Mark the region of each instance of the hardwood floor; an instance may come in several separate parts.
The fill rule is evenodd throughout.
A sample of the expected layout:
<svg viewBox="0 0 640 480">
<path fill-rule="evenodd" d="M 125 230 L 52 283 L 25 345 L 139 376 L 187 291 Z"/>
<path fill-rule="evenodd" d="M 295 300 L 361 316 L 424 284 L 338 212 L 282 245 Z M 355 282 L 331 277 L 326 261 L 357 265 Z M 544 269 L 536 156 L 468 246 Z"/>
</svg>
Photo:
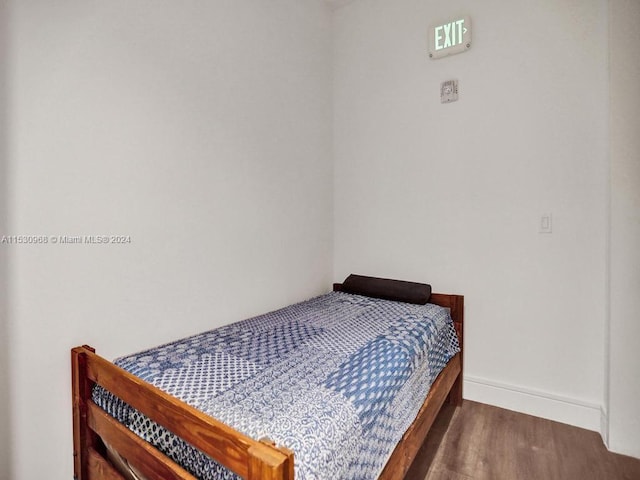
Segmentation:
<svg viewBox="0 0 640 480">
<path fill-rule="evenodd" d="M 640 460 L 607 452 L 599 433 L 466 400 L 457 412 L 451 405 L 445 405 L 409 472 L 405 480 L 619 480 L 640 480 Z"/>
</svg>

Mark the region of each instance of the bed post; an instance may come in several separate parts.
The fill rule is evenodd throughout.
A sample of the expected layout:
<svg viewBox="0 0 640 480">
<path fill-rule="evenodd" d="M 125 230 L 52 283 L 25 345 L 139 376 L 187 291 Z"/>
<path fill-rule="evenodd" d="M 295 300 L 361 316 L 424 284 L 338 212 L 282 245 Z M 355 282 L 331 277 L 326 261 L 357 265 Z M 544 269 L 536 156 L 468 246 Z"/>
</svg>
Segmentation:
<svg viewBox="0 0 640 480">
<path fill-rule="evenodd" d="M 277 447 L 273 442 L 263 439 L 257 444 L 249 448 L 248 452 L 251 456 L 249 466 L 249 471 L 248 480 L 294 480 L 294 456 L 293 452 L 283 447 Z"/>
<path fill-rule="evenodd" d="M 460 366 L 461 370 L 452 387 L 448 397 L 448 402 L 456 406 L 461 406 L 463 398 L 463 374 L 464 370 L 463 355 L 464 350 L 463 345 L 464 317 L 464 296 L 456 295 L 451 298 L 452 303 L 450 308 L 451 312 L 451 316 L 454 322 L 454 326 L 457 334 L 460 348 Z"/>
<path fill-rule="evenodd" d="M 74 479 L 79 480 L 89 480 L 88 472 L 89 454 L 90 448 L 95 448 L 96 442 L 96 436 L 90 429 L 87 422 L 87 407 L 91 397 L 92 382 L 88 378 L 87 370 L 86 351 L 96 352 L 93 348 L 86 346 L 74 348 L 71 352 L 72 372 L 72 399 L 73 409 Z"/>
</svg>

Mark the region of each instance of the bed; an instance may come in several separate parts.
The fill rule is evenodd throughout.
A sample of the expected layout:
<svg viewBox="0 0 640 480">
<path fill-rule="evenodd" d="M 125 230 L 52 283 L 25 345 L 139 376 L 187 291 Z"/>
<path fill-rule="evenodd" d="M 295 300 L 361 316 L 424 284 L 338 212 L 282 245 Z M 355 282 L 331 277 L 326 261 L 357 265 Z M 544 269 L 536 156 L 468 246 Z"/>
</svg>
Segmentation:
<svg viewBox="0 0 640 480">
<path fill-rule="evenodd" d="M 182 461 L 182 443 L 229 474 L 218 478 L 234 478 L 286 480 L 317 477 L 318 472 L 330 472 L 334 463 L 317 465 L 320 455 L 305 443 L 278 429 L 289 421 L 280 414 L 282 395 L 315 414 L 314 406 L 321 408 L 350 396 L 350 402 L 337 403 L 331 416 L 340 424 L 353 425 L 351 429 L 333 438 L 334 426 L 309 440 L 308 444 L 334 443 L 336 453 L 330 452 L 327 461 L 347 463 L 341 471 L 344 478 L 355 478 L 353 458 L 349 464 L 347 453 L 363 445 L 387 448 L 384 454 L 374 456 L 381 465 L 366 465 L 374 474 L 363 474 L 362 478 L 399 479 L 404 477 L 444 401 L 459 405 L 462 401 L 463 296 L 432 293 L 429 285 L 350 275 L 342 284 L 334 284 L 333 292 L 253 319 L 154 349 L 152 354 L 142 352 L 116 361 L 122 368 L 102 358 L 89 345 L 72 349 L 72 382 L 75 479 L 135 479 L 126 470 L 147 479 L 185 479 L 208 478 L 190 463 Z M 223 380 L 252 389 L 250 395 L 274 400 L 267 410 L 274 423 L 260 436 L 261 428 L 231 421 L 244 416 L 244 408 L 251 410 L 257 399 L 245 405 L 244 398 L 226 386 L 201 402 L 197 394 L 185 390 L 183 381 L 179 390 L 169 388 L 159 379 L 172 378 L 179 369 L 155 370 L 155 355 L 188 365 L 203 364 L 177 357 L 175 351 L 188 351 L 187 346 L 206 343 L 209 354 L 194 357 L 211 359 L 211 352 L 220 352 L 220 339 L 225 339 L 224 349 L 230 348 L 234 360 L 257 357 L 256 362 L 232 363 Z M 400 352 L 401 366 L 415 372 L 389 385 L 395 396 L 382 391 L 368 403 L 359 400 L 361 391 L 349 391 L 357 382 L 344 365 L 358 363 L 378 375 L 370 356 L 371 349 L 392 344 L 392 352 Z M 279 353 L 295 352 L 290 364 L 305 366 L 321 383 L 320 390 L 309 390 L 304 383 L 299 392 L 277 383 L 263 391 L 253 387 L 256 367 L 272 378 L 281 370 Z M 445 358 L 442 348 L 437 356 L 442 364 L 437 371 L 405 356 L 405 351 L 416 351 L 421 356 L 432 356 L 427 333 L 447 322 L 454 338 Z M 239 340 L 227 333 L 269 328 L 269 332 L 279 329 L 278 318 L 284 318 L 287 334 L 286 348 L 269 345 L 261 355 L 256 333 Z M 369 336 L 367 342 L 348 350 L 351 340 L 338 329 L 345 323 L 371 322 L 353 334 Z M 347 353 L 334 352 L 319 363 L 313 363 L 313 353 L 328 343 L 339 345 Z M 144 432 L 123 420 L 132 418 L 145 427 Z M 385 333 L 387 328 L 402 333 L 398 341 Z M 389 327 L 380 320 L 371 312 L 382 312 L 382 318 L 389 317 Z M 427 328 L 425 310 L 435 318 Z M 380 434 L 391 424 L 395 430 L 387 436 Z M 229 380 L 236 372 L 247 372 L 236 381 Z M 414 407 L 406 398 L 418 395 Z M 417 330 L 416 340 L 405 332 Z M 398 319 L 395 312 L 409 312 Z M 315 318 L 318 311 L 323 311 L 323 318 Z M 368 437 L 361 432 L 373 432 Z"/>
</svg>

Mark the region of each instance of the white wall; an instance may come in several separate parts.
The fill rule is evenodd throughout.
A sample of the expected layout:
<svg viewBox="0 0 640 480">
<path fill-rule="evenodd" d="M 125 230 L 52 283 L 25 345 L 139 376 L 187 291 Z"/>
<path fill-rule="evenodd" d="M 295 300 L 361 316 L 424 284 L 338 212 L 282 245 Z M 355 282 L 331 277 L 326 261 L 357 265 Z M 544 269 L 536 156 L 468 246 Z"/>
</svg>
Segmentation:
<svg viewBox="0 0 640 480">
<path fill-rule="evenodd" d="M 7 250 L 0 243 L 0 480 L 9 480 L 10 474 L 8 469 L 10 454 L 9 450 L 11 444 L 9 430 L 9 419 L 10 415 L 9 402 L 9 360 L 8 349 L 10 345 L 8 337 L 8 297 L 7 293 L 9 286 L 8 277 L 9 273 L 7 264 L 8 260 Z M 7 120 L 6 116 L 8 107 L 7 96 L 6 69 L 7 65 L 8 13 L 6 2 L 0 0 L 0 237 L 8 231 L 8 217 L 9 213 L 7 192 L 8 184 L 7 177 L 8 173 L 7 162 Z"/>
<path fill-rule="evenodd" d="M 640 76 L 640 58 L 636 48 L 640 41 L 640 3 L 636 0 L 610 0 L 610 93 L 611 111 L 610 115 L 611 201 L 611 278 L 610 282 L 611 306 L 609 333 L 608 411 L 609 415 L 609 445 L 612 450 L 640 458 L 640 350 L 637 343 L 640 338 L 640 239 L 640 133 L 640 91 L 638 87 Z"/>
<path fill-rule="evenodd" d="M 465 294 L 466 313 L 465 397 L 598 430 L 603 402 L 607 208 L 607 5 L 603 0 L 485 1 L 359 0 L 334 11 L 335 278 L 354 272 L 432 282 L 435 291 Z M 427 57 L 427 26 L 458 14 L 470 14 L 473 25 L 473 45 L 469 52 L 434 61 Z M 458 78 L 461 98 L 455 103 L 442 105 L 439 98 L 440 82 Z M 539 216 L 547 211 L 553 214 L 553 234 L 538 234 Z"/>
<path fill-rule="evenodd" d="M 332 212 L 330 18 L 327 6 L 319 1 L 301 2 L 296 0 L 188 2 L 115 0 L 109 2 L 22 0 L 12 2 L 10 146 L 11 150 L 13 235 L 131 235 L 132 244 L 15 246 L 9 250 L 13 266 L 11 331 L 13 479 L 70 479 L 72 468 L 69 348 L 88 342 L 108 358 L 239 320 L 328 290 L 332 277 Z"/>
</svg>

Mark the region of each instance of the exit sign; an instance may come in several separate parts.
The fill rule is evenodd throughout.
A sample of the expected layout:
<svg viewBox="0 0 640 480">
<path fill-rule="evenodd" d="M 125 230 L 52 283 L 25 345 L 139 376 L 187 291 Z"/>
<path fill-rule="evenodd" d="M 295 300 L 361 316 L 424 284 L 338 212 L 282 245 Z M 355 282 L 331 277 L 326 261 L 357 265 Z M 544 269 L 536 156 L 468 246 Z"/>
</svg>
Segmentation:
<svg viewBox="0 0 640 480">
<path fill-rule="evenodd" d="M 433 59 L 444 57 L 450 55 L 467 51 L 471 46 L 471 20 L 469 16 L 460 16 L 432 26 L 429 29 L 429 56 Z"/>
</svg>

